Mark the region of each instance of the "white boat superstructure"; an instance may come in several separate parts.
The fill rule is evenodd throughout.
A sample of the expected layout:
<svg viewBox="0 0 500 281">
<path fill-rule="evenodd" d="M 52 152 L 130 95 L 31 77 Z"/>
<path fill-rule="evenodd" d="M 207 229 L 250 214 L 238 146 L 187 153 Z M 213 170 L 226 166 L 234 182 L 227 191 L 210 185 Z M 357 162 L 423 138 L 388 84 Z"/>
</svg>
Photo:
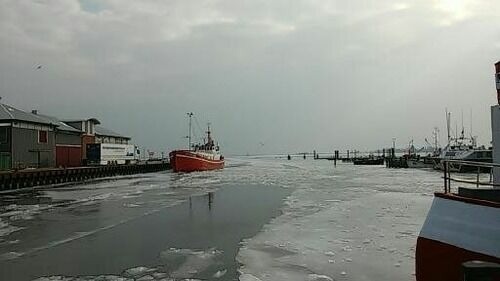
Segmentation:
<svg viewBox="0 0 500 281">
<path fill-rule="evenodd" d="M 476 139 L 474 136 L 466 137 L 463 126 L 460 136 L 451 137 L 450 132 L 450 123 L 451 113 L 447 112 L 448 144 L 443 149 L 438 157 L 439 161 L 436 161 L 434 168 L 443 170 L 443 160 L 459 160 L 466 161 L 485 162 L 492 163 L 492 150 L 484 147 L 485 146 L 478 147 Z M 455 172 L 464 172 L 463 168 L 453 165 L 449 168 Z"/>
</svg>

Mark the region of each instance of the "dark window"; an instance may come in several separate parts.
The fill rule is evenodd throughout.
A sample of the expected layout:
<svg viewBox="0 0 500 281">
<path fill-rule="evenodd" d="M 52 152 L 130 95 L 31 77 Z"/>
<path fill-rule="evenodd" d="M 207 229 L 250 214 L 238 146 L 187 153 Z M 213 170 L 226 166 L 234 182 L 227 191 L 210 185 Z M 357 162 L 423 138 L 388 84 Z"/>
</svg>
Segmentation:
<svg viewBox="0 0 500 281">
<path fill-rule="evenodd" d="M 39 131 L 38 142 L 41 143 L 47 143 L 48 141 L 48 135 L 47 131 Z"/>
<path fill-rule="evenodd" d="M 8 143 L 8 128 L 6 127 L 0 127 L 0 144 L 4 144 Z"/>
</svg>

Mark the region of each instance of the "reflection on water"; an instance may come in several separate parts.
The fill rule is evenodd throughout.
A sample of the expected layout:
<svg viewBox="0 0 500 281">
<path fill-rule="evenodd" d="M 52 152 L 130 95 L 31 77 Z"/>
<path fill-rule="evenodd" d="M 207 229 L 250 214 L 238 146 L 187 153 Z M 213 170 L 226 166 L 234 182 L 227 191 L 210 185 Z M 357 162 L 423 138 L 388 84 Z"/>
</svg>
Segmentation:
<svg viewBox="0 0 500 281">
<path fill-rule="evenodd" d="M 284 189 L 259 185 L 242 185 L 238 186 L 226 186 L 217 191 L 211 191 L 203 195 L 190 196 L 187 202 L 178 205 L 145 212 L 137 218 L 99 227 L 95 222 L 115 213 L 124 204 L 119 201 L 106 201 L 92 206 L 94 212 L 87 212 L 90 206 L 78 205 L 40 215 L 37 225 L 31 225 L 30 230 L 46 237 L 41 240 L 35 237 L 19 233 L 16 237 L 22 242 L 16 247 L 1 247 L 2 251 L 17 252 L 20 256 L 0 259 L 0 265 L 4 270 L 0 274 L 1 280 L 29 280 L 42 276 L 58 275 L 63 276 L 81 276 L 113 274 L 119 276 L 136 278 L 148 275 L 161 277 L 168 276 L 178 278 L 196 278 L 209 279 L 216 275 L 222 280 L 232 280 L 236 278 L 238 265 L 235 260 L 239 242 L 243 239 L 255 235 L 270 218 L 278 216 L 281 203 L 288 192 Z M 89 228 L 94 224 L 94 230 L 81 233 L 78 229 Z M 142 207 L 129 208 L 137 213 Z M 54 241 L 49 238 L 61 237 Z M 67 236 L 72 230 L 74 234 Z M 41 247 L 35 246 L 46 243 Z"/>
<path fill-rule="evenodd" d="M 208 207 L 210 211 L 212 208 L 212 206 L 214 198 L 214 192 L 210 192 L 207 194 L 208 198 Z"/>
</svg>

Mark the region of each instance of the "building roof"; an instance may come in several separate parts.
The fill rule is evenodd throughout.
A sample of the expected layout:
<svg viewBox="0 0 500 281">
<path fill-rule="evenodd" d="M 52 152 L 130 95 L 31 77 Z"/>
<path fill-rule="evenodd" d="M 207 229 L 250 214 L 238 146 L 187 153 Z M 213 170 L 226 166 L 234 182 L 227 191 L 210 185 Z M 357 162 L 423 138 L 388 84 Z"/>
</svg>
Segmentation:
<svg viewBox="0 0 500 281">
<path fill-rule="evenodd" d="M 62 120 L 62 121 L 67 123 L 76 122 L 89 121 L 93 121 L 94 124 L 101 124 L 99 120 L 95 118 L 88 118 L 84 119 L 70 119 Z"/>
<path fill-rule="evenodd" d="M 130 137 L 124 136 L 120 134 L 109 129 L 105 128 L 101 126 L 95 126 L 95 134 L 101 136 L 115 137 L 119 138 L 130 139 Z"/>
<path fill-rule="evenodd" d="M 8 105 L 1 103 L 0 104 L 0 120 L 15 120 L 33 123 L 44 124 L 52 124 L 51 122 L 41 117 L 31 113 L 26 112 Z"/>
<path fill-rule="evenodd" d="M 32 113 L 34 114 L 45 119 L 52 124 L 56 125 L 57 126 L 57 130 L 64 131 L 74 132 L 77 133 L 81 133 L 82 131 L 71 126 L 70 126 L 62 121 L 55 117 L 41 114 L 37 113 Z"/>
</svg>

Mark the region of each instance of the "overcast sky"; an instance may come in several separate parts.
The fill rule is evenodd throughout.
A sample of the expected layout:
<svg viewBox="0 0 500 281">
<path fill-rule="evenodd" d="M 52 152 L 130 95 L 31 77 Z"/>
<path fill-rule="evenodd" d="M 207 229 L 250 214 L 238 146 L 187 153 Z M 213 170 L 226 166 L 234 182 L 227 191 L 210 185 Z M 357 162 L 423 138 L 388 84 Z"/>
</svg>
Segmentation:
<svg viewBox="0 0 500 281">
<path fill-rule="evenodd" d="M 378 0 L 321 1 L 303 0 L 284 1 L 256 0 L 239 1 L 167 0 L 147 1 L 125 0 L 0 0 L 0 94 L 2 102 L 26 110 L 37 109 L 42 113 L 63 118 L 96 117 L 107 127 L 132 137 L 136 144 L 152 149 L 167 151 L 184 145 L 187 132 L 186 112 L 194 111 L 201 126 L 210 121 L 216 136 L 227 154 L 344 150 L 349 148 L 361 150 L 390 147 L 394 136 L 399 146 L 405 146 L 413 138 L 418 145 L 424 145 L 424 138 L 430 139 L 433 128 L 439 126 L 443 145 L 445 137 L 445 108 L 449 109 L 460 128 L 463 111 L 465 127 L 469 130 L 472 110 L 473 135 L 479 135 L 479 141 L 488 145 L 491 138 L 489 106 L 496 102 L 493 64 L 500 59 L 500 6 L 497 0 L 422 0 L 408 1 Z"/>
</svg>

